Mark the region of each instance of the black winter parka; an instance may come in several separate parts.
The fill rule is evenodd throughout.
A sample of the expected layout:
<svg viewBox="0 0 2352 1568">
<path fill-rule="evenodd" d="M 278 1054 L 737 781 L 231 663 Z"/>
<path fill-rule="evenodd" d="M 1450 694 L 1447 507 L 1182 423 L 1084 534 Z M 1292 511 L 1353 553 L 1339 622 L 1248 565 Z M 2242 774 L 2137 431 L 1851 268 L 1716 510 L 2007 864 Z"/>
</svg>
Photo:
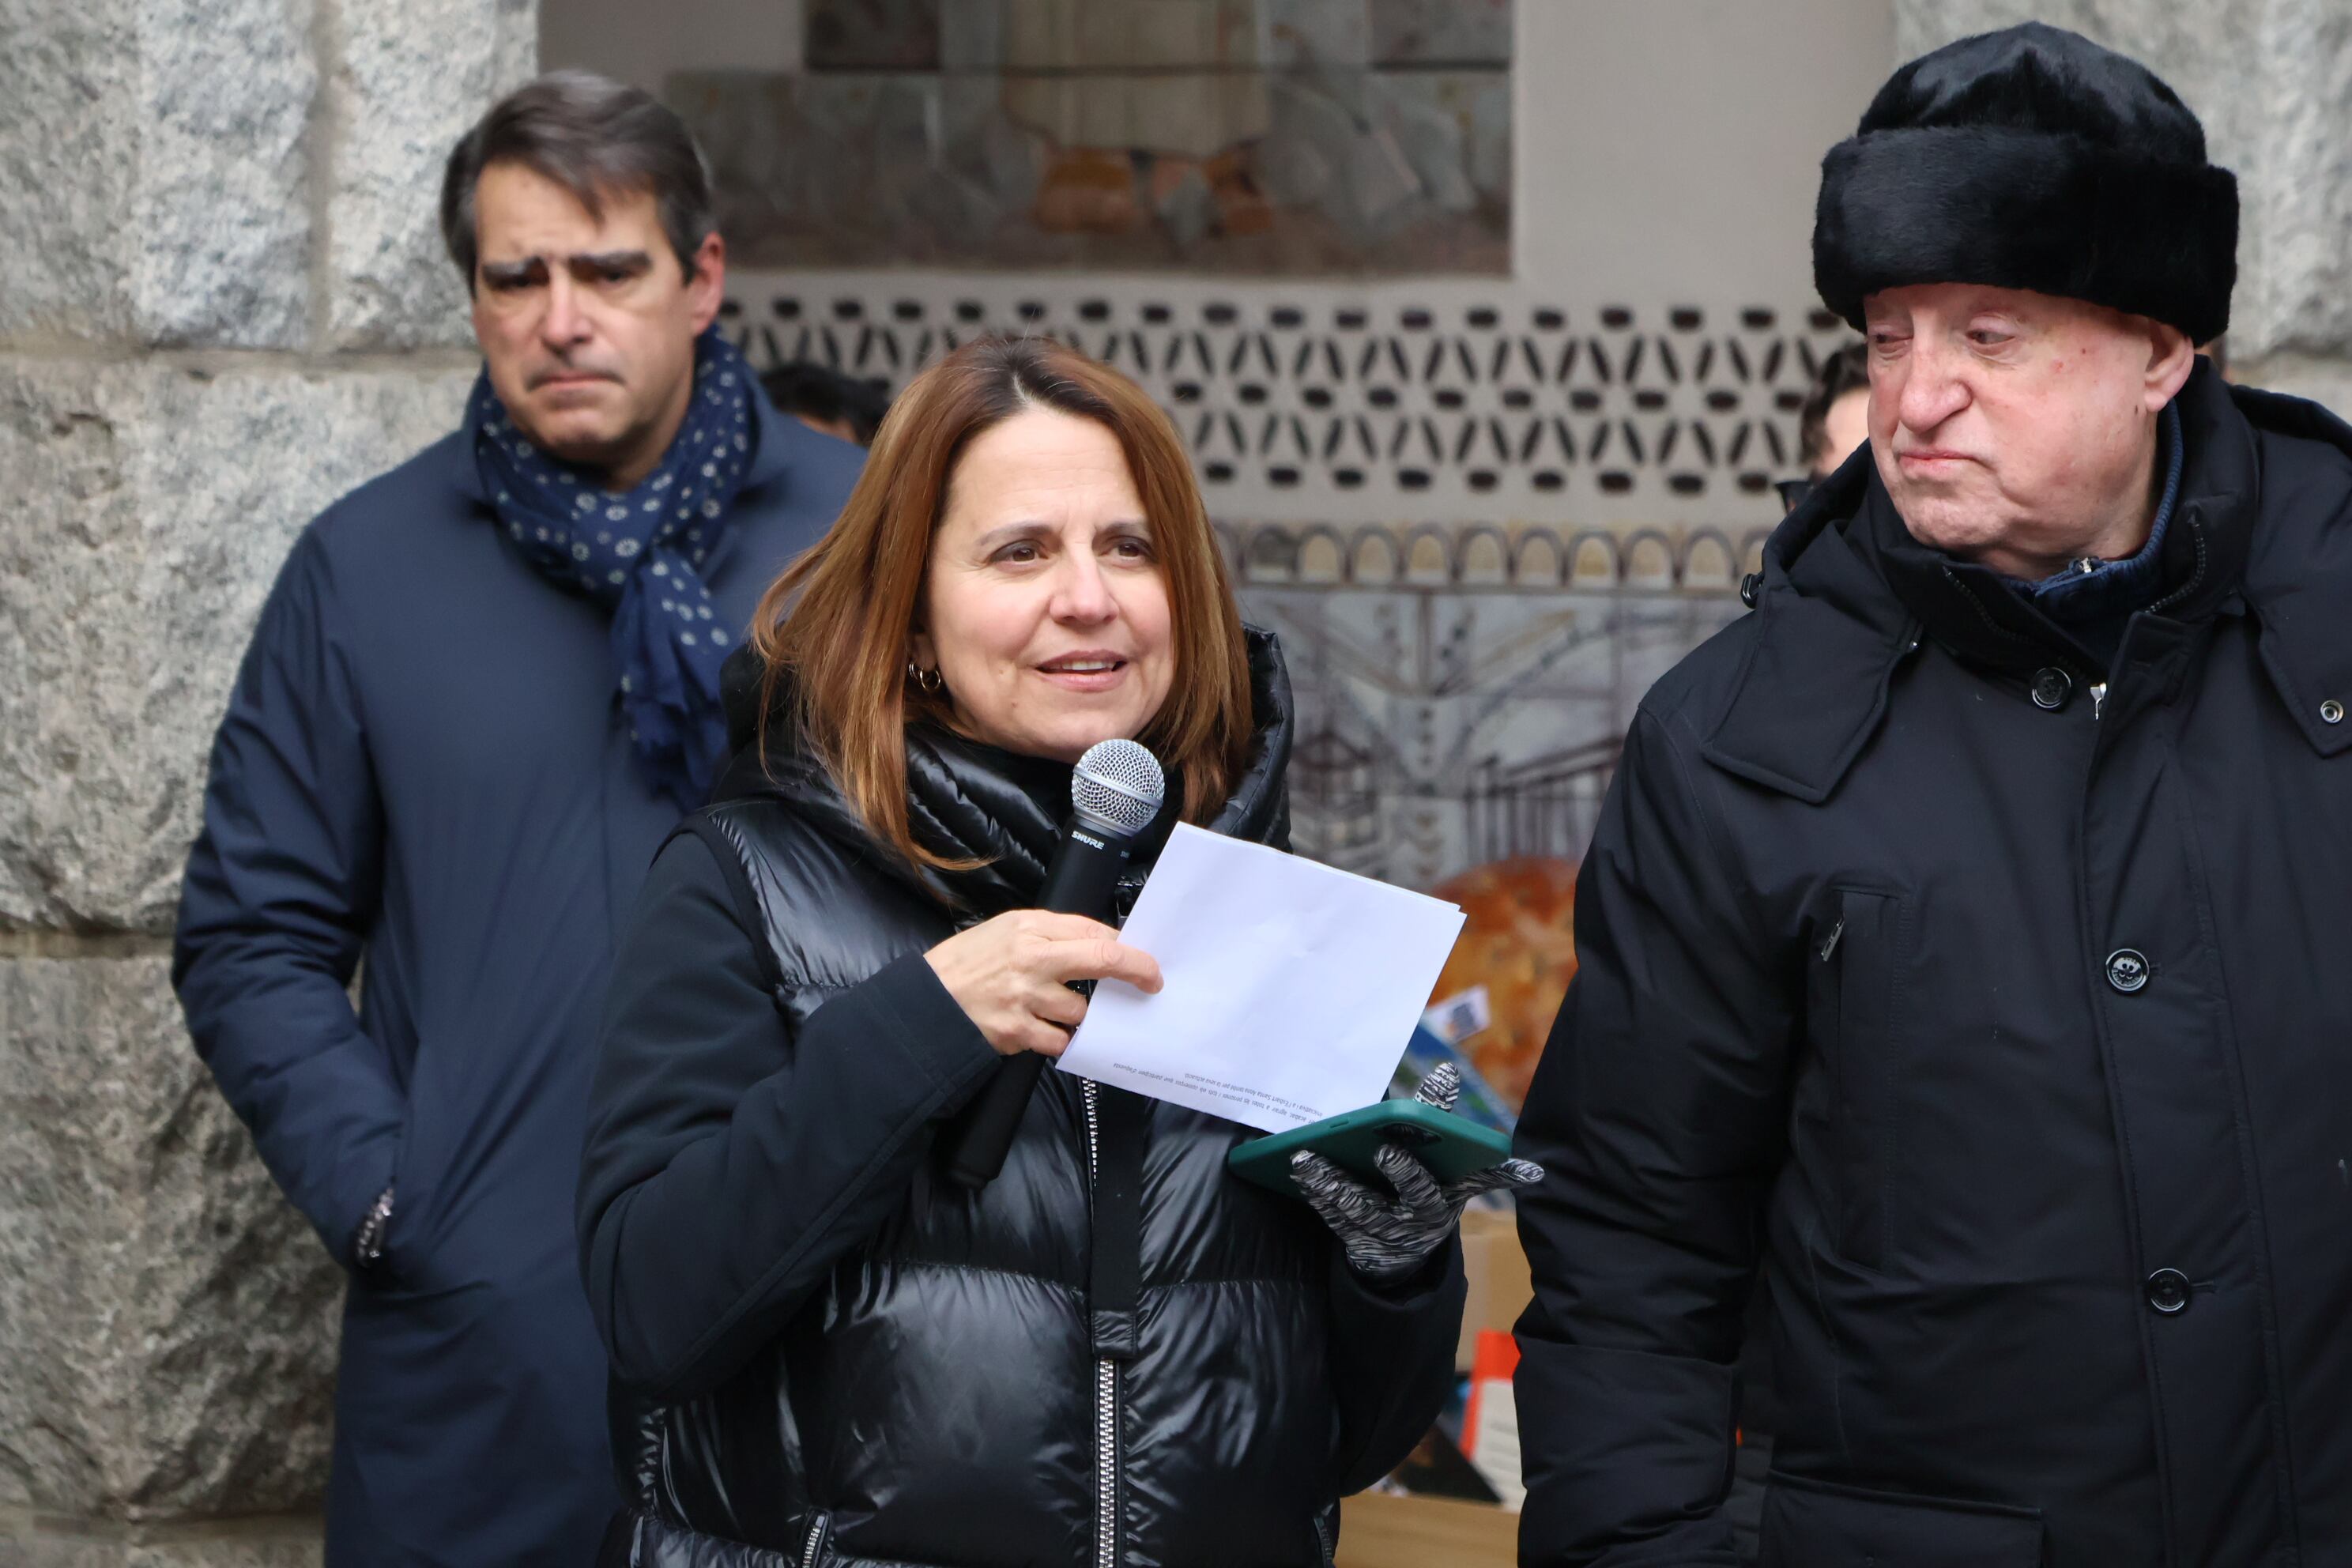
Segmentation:
<svg viewBox="0 0 2352 1568">
<path fill-rule="evenodd" d="M 607 1541 L 606 1561 L 639 1568 L 1306 1568 L 1329 1561 L 1338 1497 L 1376 1480 L 1424 1433 L 1446 1391 L 1464 1290 L 1458 1245 L 1393 1291 L 1362 1286 L 1312 1210 L 1227 1176 L 1224 1154 L 1249 1131 L 1227 1121 L 1045 1072 L 1002 1175 L 976 1195 L 943 1181 L 929 1156 L 937 1133 L 1001 1062 L 920 955 L 961 926 L 1032 902 L 1068 799 L 1068 771 L 922 731 L 909 735 L 910 796 L 919 835 L 934 850 L 991 858 L 981 870 L 926 879 L 877 847 L 823 770 L 775 726 L 765 772 L 751 755 L 658 857 L 613 981 L 580 1192 L 581 1244 L 591 1306 L 614 1358 L 615 1442 L 631 1505 Z M 1284 843 L 1291 700 L 1273 638 L 1251 634 L 1258 731 L 1251 768 L 1212 826 L 1255 841 Z"/>
<path fill-rule="evenodd" d="M 2167 584 L 2105 668 L 1986 569 L 1958 563 L 1911 539 L 1863 452 L 1776 531 L 1756 608 L 1658 683 L 1642 705 L 1579 883 L 1579 973 L 1531 1089 L 1517 1150 L 1549 1173 L 1519 1208 L 1538 1293 L 1520 1326 L 1526 1564 L 1733 1564 L 1723 1520 L 1741 1306 L 1759 1270 L 1772 1297 L 1780 1419 L 1762 1534 L 1765 1563 L 2227 1568 L 2352 1564 L 2352 431 L 2310 404 L 2227 388 L 2201 361 L 2181 395 L 2187 471 L 2165 543 Z"/>
</svg>

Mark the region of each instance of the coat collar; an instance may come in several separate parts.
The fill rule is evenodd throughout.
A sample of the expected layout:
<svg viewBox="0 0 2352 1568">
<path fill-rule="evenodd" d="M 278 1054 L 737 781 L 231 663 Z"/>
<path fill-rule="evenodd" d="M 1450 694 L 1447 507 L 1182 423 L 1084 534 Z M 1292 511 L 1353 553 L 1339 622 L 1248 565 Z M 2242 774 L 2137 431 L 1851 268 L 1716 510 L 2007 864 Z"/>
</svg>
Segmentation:
<svg viewBox="0 0 2352 1568">
<path fill-rule="evenodd" d="M 2243 574 L 2242 596 L 2260 626 L 2260 652 L 2267 672 L 2296 723 L 2317 752 L 2335 757 L 2352 746 L 2352 642 L 2345 629 L 2346 607 L 2352 602 L 2352 427 L 2322 406 L 2305 400 L 2251 388 L 2231 388 L 2232 400 L 2244 420 L 2258 433 L 2318 444 L 2320 451 L 2285 441 L 2263 439 L 2264 501 L 2260 527 L 2253 529 Z"/>
<path fill-rule="evenodd" d="M 1728 704 L 1702 749 L 1705 756 L 1726 771 L 1815 805 L 1825 799 L 1874 731 L 1885 706 L 1892 670 L 1918 643 L 1917 621 L 1888 590 L 1867 550 L 1856 548 L 1856 521 L 1870 494 L 1882 494 L 1866 448 L 1857 452 L 1784 520 L 1765 545 L 1763 584 L 1754 611 L 1758 624 Z"/>
<path fill-rule="evenodd" d="M 1825 801 L 1876 731 L 1888 705 L 1893 673 L 1928 637 L 1969 662 L 2016 674 L 2053 663 L 2095 664 L 2063 631 L 2029 606 L 1990 569 L 1955 561 L 1912 538 L 1885 491 L 1866 447 L 1808 496 L 1768 541 L 1754 633 L 1727 702 L 1702 749 L 1723 770 L 1813 805 Z M 2352 596 L 2352 486 L 2340 464 L 2311 465 L 2294 490 L 2265 500 L 2262 431 L 2327 442 L 2352 458 L 2352 428 L 2304 400 L 2229 387 L 2201 359 L 2179 398 L 2187 448 L 2179 508 L 2166 538 L 2168 591 L 2148 612 L 2185 625 L 2249 607 L 2260 619 L 2264 665 L 2313 745 L 2329 756 L 2352 746 L 2352 717 L 2328 723 L 2321 705 L 2331 699 L 2352 708 L 2352 639 L 2341 636 L 2342 607 Z"/>
</svg>

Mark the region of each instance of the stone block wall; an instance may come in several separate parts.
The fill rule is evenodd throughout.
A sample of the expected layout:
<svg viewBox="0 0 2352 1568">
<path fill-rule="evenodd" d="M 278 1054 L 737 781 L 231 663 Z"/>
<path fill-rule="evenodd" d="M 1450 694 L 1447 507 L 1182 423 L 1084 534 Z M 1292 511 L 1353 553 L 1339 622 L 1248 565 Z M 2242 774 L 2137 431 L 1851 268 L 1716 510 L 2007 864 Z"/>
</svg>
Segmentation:
<svg viewBox="0 0 2352 1568">
<path fill-rule="evenodd" d="M 2227 344 L 2232 374 L 2248 383 L 2315 398 L 2352 416 L 2352 139 L 2345 133 L 2345 113 L 2352 100 L 2352 5 L 2341 0 L 1895 0 L 1896 58 L 1903 60 L 1959 37 L 2034 18 L 2066 27 L 2143 61 L 2173 86 L 2205 125 L 2210 158 L 2237 173 L 2241 199 L 2240 269 Z"/>
<path fill-rule="evenodd" d="M 436 438 L 456 421 L 475 365 L 459 284 L 442 253 L 435 211 L 446 151 L 493 97 L 534 68 L 537 16 L 532 0 L 79 0 L 72 5 L 0 1 L 0 1563 L 55 1568 L 286 1568 L 317 1563 L 341 1274 L 276 1192 L 188 1045 L 168 983 L 169 932 L 211 733 L 255 614 L 296 531 L 326 501 Z"/>
</svg>

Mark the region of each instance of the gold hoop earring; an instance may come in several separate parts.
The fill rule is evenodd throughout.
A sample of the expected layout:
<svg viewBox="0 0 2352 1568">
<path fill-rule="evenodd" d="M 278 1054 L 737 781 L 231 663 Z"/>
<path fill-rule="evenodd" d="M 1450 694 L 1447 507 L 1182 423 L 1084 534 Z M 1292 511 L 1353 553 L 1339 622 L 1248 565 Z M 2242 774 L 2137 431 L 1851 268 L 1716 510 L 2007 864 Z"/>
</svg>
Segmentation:
<svg viewBox="0 0 2352 1568">
<path fill-rule="evenodd" d="M 940 689 L 943 683 L 940 674 L 936 668 L 924 669 L 910 659 L 906 668 L 907 678 L 919 690 L 927 695 L 936 695 Z"/>
</svg>

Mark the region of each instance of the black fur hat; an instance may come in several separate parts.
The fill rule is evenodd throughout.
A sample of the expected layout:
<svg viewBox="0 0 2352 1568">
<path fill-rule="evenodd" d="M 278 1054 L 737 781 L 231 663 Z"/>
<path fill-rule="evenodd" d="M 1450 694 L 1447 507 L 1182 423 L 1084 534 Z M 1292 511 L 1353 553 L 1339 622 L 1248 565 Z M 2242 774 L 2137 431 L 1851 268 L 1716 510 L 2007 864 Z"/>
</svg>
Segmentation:
<svg viewBox="0 0 2352 1568">
<path fill-rule="evenodd" d="M 1852 137 L 1826 154 L 1814 234 L 1815 284 L 1828 307 L 1860 330 L 1866 294 L 1927 281 L 1979 283 L 2083 300 L 2175 325 L 2200 344 L 2225 331 L 2234 278 L 2239 203 L 2234 175 L 2208 163 L 2202 126 L 2170 88 L 2141 65 L 2063 29 L 2031 23 L 1958 41 L 1902 66 L 1878 93 Z"/>
</svg>

